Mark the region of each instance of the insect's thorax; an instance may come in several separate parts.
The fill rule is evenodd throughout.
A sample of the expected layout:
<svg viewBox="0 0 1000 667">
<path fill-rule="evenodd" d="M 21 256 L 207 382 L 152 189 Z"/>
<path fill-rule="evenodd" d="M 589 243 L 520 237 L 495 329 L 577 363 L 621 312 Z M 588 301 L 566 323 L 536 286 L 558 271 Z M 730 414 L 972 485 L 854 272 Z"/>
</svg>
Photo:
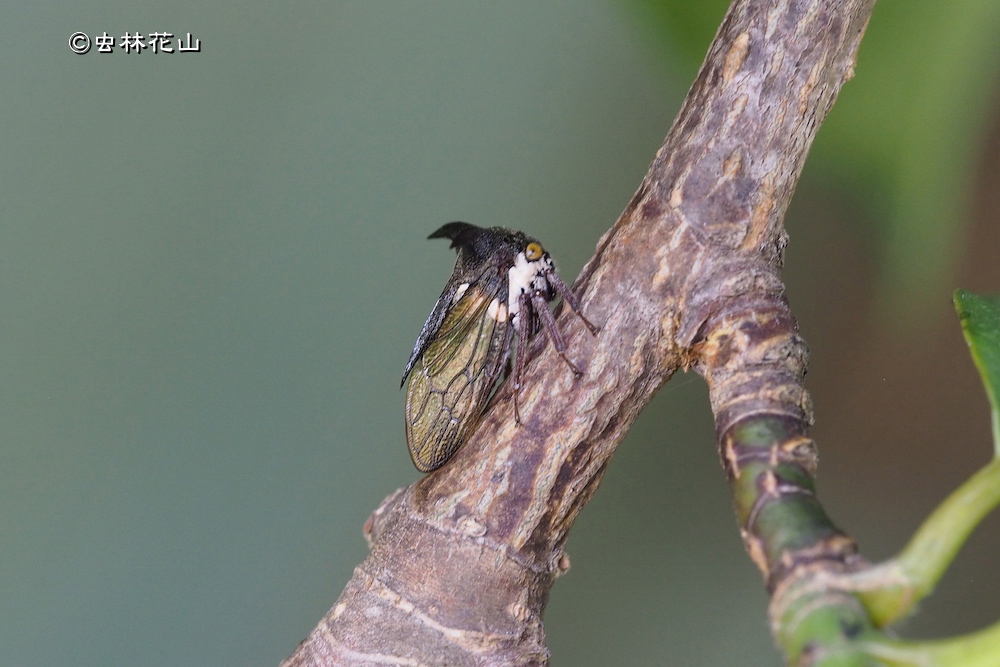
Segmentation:
<svg viewBox="0 0 1000 667">
<path fill-rule="evenodd" d="M 516 320 L 520 309 L 520 295 L 524 293 L 541 292 L 548 301 L 551 291 L 546 275 L 554 271 L 553 262 L 547 253 L 542 255 L 539 259 L 532 261 L 527 259 L 524 252 L 519 252 L 516 257 L 514 263 L 508 271 L 508 295 L 506 307 L 512 321 Z"/>
</svg>

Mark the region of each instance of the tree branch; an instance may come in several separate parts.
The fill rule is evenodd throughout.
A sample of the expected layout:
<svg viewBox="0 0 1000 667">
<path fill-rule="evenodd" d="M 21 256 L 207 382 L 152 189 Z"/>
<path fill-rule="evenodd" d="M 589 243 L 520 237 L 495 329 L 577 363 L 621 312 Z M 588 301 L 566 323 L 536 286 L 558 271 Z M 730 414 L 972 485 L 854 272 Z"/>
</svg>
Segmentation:
<svg viewBox="0 0 1000 667">
<path fill-rule="evenodd" d="M 721 450 L 748 549 L 774 592 L 794 581 L 805 567 L 851 568 L 855 546 L 832 525 L 813 496 L 814 447 L 804 434 L 810 418 L 809 399 L 801 384 L 807 353 L 786 302 L 779 274 L 786 238 L 781 222 L 817 128 L 852 72 L 855 55 L 874 0 L 735 0 L 673 126 L 640 187 L 616 224 L 605 234 L 574 287 L 588 318 L 602 328 L 594 338 L 574 316 L 557 319 L 583 375 L 576 379 L 544 337 L 537 337 L 531 347 L 521 400 L 522 426 L 514 425 L 510 388 L 502 388 L 476 433 L 447 466 L 389 497 L 365 526 L 373 547 L 331 610 L 285 665 L 544 665 L 548 657 L 541 618 L 554 579 L 569 566 L 563 548 L 574 519 L 596 489 L 615 448 L 651 396 L 679 368 L 695 368 L 707 378 Z"/>
</svg>

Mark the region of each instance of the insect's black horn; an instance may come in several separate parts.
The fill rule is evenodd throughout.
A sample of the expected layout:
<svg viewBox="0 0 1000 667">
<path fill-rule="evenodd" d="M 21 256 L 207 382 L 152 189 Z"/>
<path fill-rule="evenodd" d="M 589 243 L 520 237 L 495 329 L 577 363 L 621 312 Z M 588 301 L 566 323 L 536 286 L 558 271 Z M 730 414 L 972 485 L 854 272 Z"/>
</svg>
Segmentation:
<svg viewBox="0 0 1000 667">
<path fill-rule="evenodd" d="M 428 239 L 447 238 L 451 240 L 451 248 L 462 247 L 470 247 L 477 236 L 483 231 L 481 227 L 464 222 L 457 221 L 448 223 L 436 230 L 428 236 Z"/>
</svg>

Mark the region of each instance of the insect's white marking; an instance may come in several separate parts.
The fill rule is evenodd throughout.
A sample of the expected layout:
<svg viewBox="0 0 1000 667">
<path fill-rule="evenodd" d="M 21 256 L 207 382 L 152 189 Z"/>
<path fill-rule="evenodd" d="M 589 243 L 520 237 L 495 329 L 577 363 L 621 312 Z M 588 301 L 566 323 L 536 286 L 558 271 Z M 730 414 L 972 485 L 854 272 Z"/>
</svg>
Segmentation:
<svg viewBox="0 0 1000 667">
<path fill-rule="evenodd" d="M 461 283 L 456 289 L 455 294 L 453 298 L 453 303 L 457 303 L 468 289 L 470 285 L 469 283 Z"/>
<path fill-rule="evenodd" d="M 507 306 L 510 313 L 515 319 L 519 311 L 519 295 L 533 290 L 538 291 L 544 291 L 547 287 L 546 273 L 555 270 L 549 255 L 543 255 L 539 260 L 531 261 L 526 259 L 525 254 L 522 252 L 517 255 L 514 265 L 508 270 L 508 281 L 509 285 Z"/>
<path fill-rule="evenodd" d="M 489 305 L 487 311 L 488 316 L 498 322 L 505 323 L 509 318 L 509 307 L 498 299 L 493 299 Z"/>
</svg>

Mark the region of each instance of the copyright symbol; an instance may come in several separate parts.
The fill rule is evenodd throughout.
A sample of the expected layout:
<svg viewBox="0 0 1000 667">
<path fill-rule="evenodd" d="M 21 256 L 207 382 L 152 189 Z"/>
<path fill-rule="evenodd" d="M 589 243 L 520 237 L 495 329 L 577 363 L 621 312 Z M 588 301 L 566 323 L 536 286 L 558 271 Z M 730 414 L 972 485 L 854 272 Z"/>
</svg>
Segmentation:
<svg viewBox="0 0 1000 667">
<path fill-rule="evenodd" d="M 91 40 L 87 34 L 83 32 L 76 32 L 71 35 L 69 39 L 69 46 L 72 51 L 77 54 L 86 54 L 91 48 Z"/>
</svg>

